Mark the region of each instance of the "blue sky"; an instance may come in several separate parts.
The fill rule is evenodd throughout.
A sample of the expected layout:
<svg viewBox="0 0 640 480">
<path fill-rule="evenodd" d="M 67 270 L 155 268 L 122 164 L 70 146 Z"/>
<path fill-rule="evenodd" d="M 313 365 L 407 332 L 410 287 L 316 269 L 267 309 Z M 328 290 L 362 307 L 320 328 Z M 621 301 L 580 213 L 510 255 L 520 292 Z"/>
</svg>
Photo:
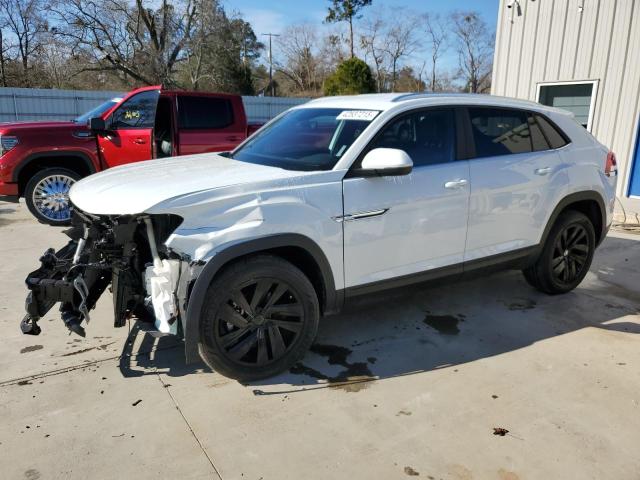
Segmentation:
<svg viewBox="0 0 640 480">
<path fill-rule="evenodd" d="M 225 0 L 224 4 L 228 12 L 236 11 L 242 14 L 243 18 L 251 23 L 257 35 L 268 32 L 278 33 L 285 27 L 295 23 L 306 22 L 317 23 L 320 28 L 331 28 L 322 25 L 330 2 L 326 0 Z M 393 11 L 403 7 L 408 10 L 422 13 L 427 11 L 444 15 L 453 10 L 474 10 L 479 11 L 491 28 L 495 29 L 499 0 L 373 0 L 373 5 L 364 11 L 380 7 Z M 450 68 L 454 67 L 457 62 L 456 54 L 450 49 L 443 59 L 443 66 Z M 413 63 L 421 63 L 419 59 L 422 55 L 417 53 Z M 266 37 L 260 37 L 264 41 Z"/>
</svg>

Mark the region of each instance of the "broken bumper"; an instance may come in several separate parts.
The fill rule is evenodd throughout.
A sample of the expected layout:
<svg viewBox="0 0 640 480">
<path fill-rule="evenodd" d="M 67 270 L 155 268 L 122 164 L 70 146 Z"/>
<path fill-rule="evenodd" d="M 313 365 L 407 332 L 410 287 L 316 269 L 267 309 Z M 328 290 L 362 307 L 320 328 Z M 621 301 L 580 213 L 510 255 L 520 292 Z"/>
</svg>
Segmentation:
<svg viewBox="0 0 640 480">
<path fill-rule="evenodd" d="M 163 242 L 179 224 L 181 219 L 173 215 L 109 216 L 93 216 L 75 210 L 72 227 L 64 232 L 70 237 L 69 243 L 58 251 L 48 249 L 40 259 L 40 267 L 28 275 L 25 282 L 29 292 L 25 303 L 26 315 L 20 324 L 23 333 L 36 335 L 41 333 L 37 321 L 59 302 L 61 319 L 69 330 L 84 337 L 90 313 L 107 287 L 111 286 L 114 309 L 114 327 L 121 327 L 131 318 L 152 323 L 163 333 L 180 334 L 181 305 L 186 302 L 187 286 L 181 284 L 190 280 L 190 272 L 187 260 L 163 246 Z"/>
</svg>

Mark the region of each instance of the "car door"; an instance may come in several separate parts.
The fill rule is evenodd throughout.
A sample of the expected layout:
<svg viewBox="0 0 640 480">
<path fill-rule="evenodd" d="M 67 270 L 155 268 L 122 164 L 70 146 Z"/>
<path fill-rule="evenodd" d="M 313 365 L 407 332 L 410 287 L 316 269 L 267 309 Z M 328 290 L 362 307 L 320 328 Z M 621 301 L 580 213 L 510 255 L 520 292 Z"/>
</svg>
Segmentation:
<svg viewBox="0 0 640 480">
<path fill-rule="evenodd" d="M 125 100 L 106 120 L 107 128 L 106 132 L 97 136 L 99 151 L 105 165 L 111 167 L 128 163 L 151 159 L 153 150 L 153 131 L 159 94 L 159 90 L 147 90 L 136 94 Z"/>
<path fill-rule="evenodd" d="M 468 107 L 468 115 L 470 132 L 475 149 L 475 158 L 470 160 L 470 177 L 471 185 L 469 219 L 465 256 L 466 262 L 527 248 L 537 244 L 551 212 L 566 188 L 567 178 L 559 154 L 549 146 L 549 141 L 542 131 L 536 115 L 522 110 L 490 107 Z"/>
<path fill-rule="evenodd" d="M 232 150 L 246 137 L 246 122 L 244 118 L 236 118 L 232 98 L 191 95 L 183 95 L 178 95 L 178 123 L 179 149 L 180 155 L 210 152 L 219 152 Z"/>
<path fill-rule="evenodd" d="M 446 108 L 413 111 L 395 118 L 383 127 L 364 152 L 377 148 L 396 148 L 404 150 L 412 159 L 414 166 L 410 174 L 402 176 L 360 178 L 347 176 L 343 182 L 344 220 L 344 249 L 345 283 L 347 288 L 375 288 L 386 280 L 416 275 L 452 266 L 451 273 L 460 272 L 464 252 L 469 195 L 469 165 L 467 160 L 456 160 L 455 110 Z"/>
</svg>

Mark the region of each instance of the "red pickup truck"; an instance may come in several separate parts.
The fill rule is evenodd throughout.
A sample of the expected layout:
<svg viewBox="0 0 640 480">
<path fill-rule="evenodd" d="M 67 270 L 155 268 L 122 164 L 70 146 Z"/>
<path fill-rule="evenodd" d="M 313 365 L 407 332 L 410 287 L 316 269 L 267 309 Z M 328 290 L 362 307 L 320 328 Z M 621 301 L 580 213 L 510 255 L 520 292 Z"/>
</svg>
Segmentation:
<svg viewBox="0 0 640 480">
<path fill-rule="evenodd" d="M 114 166 L 155 158 L 231 150 L 259 128 L 259 124 L 248 125 L 241 96 L 212 93 L 163 90 L 159 85 L 134 90 L 123 98 L 115 98 L 69 122 L 21 122 L 0 124 L 0 200 L 15 200 L 24 196 L 28 208 L 39 221 L 53 225 L 67 224 L 71 216 L 68 193 L 72 184 L 80 178 Z"/>
</svg>

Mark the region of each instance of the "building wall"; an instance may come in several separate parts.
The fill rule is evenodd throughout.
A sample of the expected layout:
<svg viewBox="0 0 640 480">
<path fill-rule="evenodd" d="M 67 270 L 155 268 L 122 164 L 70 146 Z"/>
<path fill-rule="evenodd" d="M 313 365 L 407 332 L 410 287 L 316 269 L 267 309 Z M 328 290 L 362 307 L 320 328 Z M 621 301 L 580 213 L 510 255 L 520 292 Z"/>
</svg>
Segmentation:
<svg viewBox="0 0 640 480">
<path fill-rule="evenodd" d="M 70 120 L 93 108 L 106 100 L 116 97 L 122 97 L 127 92 L 41 89 L 17 88 L 0 88 L 0 122 L 36 120 Z M 305 98 L 265 97 L 244 96 L 243 101 L 249 122 L 265 122 L 291 107 L 309 101 Z"/>
<path fill-rule="evenodd" d="M 492 83 L 492 93 L 537 101 L 537 86 L 539 82 L 551 82 L 597 80 L 597 87 L 591 125 L 591 130 L 598 140 L 616 152 L 619 168 L 618 196 L 628 215 L 640 213 L 640 199 L 629 198 L 627 194 L 640 116 L 640 0 L 519 0 L 522 15 L 517 15 L 517 5 L 507 9 L 508 1 L 500 0 Z"/>
</svg>

